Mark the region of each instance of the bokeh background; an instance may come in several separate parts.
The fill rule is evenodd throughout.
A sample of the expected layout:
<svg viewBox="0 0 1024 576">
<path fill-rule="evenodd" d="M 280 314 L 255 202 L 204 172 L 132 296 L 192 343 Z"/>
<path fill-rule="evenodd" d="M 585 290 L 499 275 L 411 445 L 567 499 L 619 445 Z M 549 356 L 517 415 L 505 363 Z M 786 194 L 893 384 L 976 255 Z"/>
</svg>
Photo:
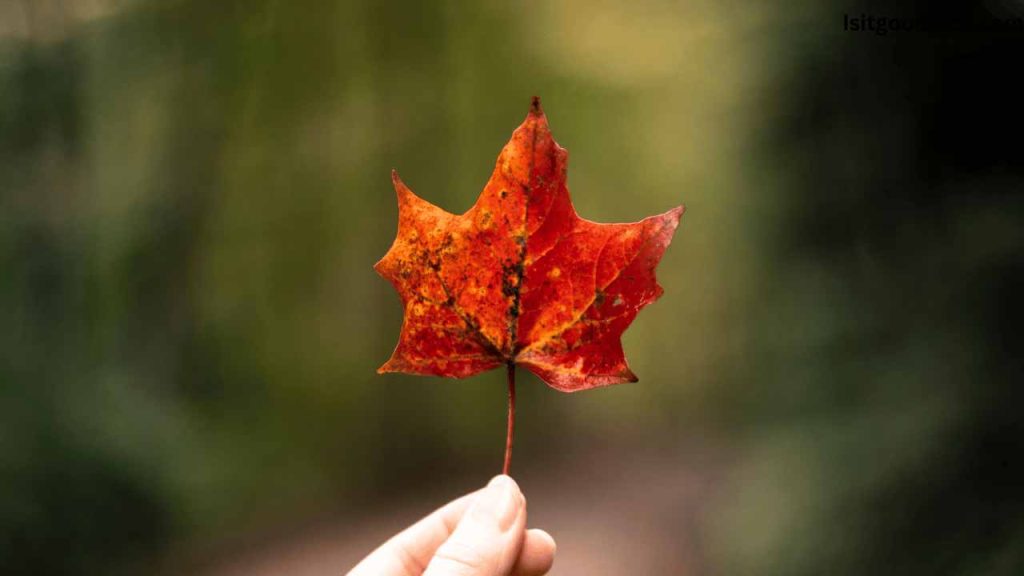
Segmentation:
<svg viewBox="0 0 1024 576">
<path fill-rule="evenodd" d="M 418 194 L 455 213 L 469 208 L 534 94 L 542 96 L 556 139 L 570 151 L 569 186 L 580 214 L 600 221 L 632 221 L 685 202 L 688 212 L 658 271 L 666 295 L 639 316 L 623 341 L 639 383 L 565 395 L 522 373 L 514 473 L 530 500 L 531 524 L 548 529 L 560 543 L 554 574 L 1024 574 L 1024 422 L 1020 330 L 1024 276 L 1022 29 L 1011 27 L 880 34 L 843 31 L 844 15 L 921 16 L 925 3 L 679 1 L 493 3 L 314 0 L 0 0 L 0 572 L 7 574 L 341 574 L 386 536 L 448 499 L 479 486 L 500 469 L 505 431 L 505 387 L 501 370 L 462 381 L 374 374 L 396 342 L 401 316 L 399 298 L 370 268 L 394 239 L 396 210 L 388 172 L 395 167 Z M 1024 16 L 1020 4 L 1009 0 L 928 10 L 961 23 Z"/>
</svg>

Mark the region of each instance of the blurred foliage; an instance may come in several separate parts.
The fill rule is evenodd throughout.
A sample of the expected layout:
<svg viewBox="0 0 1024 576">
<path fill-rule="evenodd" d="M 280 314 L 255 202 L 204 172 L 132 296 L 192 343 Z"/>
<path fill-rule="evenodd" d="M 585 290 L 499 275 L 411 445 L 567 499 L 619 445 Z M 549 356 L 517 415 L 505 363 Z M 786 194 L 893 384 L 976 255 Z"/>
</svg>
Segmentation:
<svg viewBox="0 0 1024 576">
<path fill-rule="evenodd" d="M 795 3 L 784 12 L 730 1 L 514 4 L 220 0 L 56 2 L 9 0 L 0 8 L 0 565 L 13 574 L 131 573 L 134 563 L 327 506 L 354 506 L 467 474 L 482 477 L 498 468 L 504 431 L 504 384 L 498 372 L 462 381 L 375 375 L 397 338 L 401 306 L 371 267 L 393 239 L 396 209 L 387 173 L 394 166 L 418 193 L 453 212 L 469 207 L 533 94 L 542 95 L 556 139 L 570 151 L 570 187 L 580 214 L 601 221 L 633 220 L 685 201 L 689 211 L 658 272 L 667 294 L 625 336 L 626 351 L 642 383 L 565 397 L 523 377 L 519 451 L 535 467 L 608 430 L 637 443 L 674 445 L 702 438 L 728 451 L 729 468 L 703 532 L 711 565 L 728 574 L 1019 573 L 1022 563 L 1021 437 L 1021 365 L 1011 341 L 1021 318 L 1022 240 L 1021 88 L 1009 83 L 1022 54 L 1018 37 L 983 36 L 879 38 L 841 33 L 842 11 L 913 12 L 911 1 L 880 6 Z"/>
<path fill-rule="evenodd" d="M 1024 129 L 1020 115 L 1010 113 L 1024 97 L 1024 89 L 1005 75 L 1024 52 L 1019 31 L 993 32 L 966 27 L 958 32 L 914 35 L 886 41 L 834 31 L 820 39 L 830 50 L 809 50 L 799 56 L 775 139 L 780 179 L 792 185 L 791 199 L 771 254 L 777 269 L 763 289 L 765 306 L 751 320 L 764 343 L 752 349 L 760 376 L 744 392 L 756 408 L 742 413 L 752 437 L 728 494 L 740 497 L 726 505 L 718 548 L 729 573 L 852 574 L 1017 574 L 1024 568 L 1024 502 L 1014 491 L 1024 480 L 1019 454 L 1024 445 L 1021 355 L 1011 342 L 1024 312 L 1018 295 L 1024 293 L 1024 162 L 1015 143 Z M 840 6 L 836 13 L 904 15 L 924 14 L 912 1 Z M 964 3 L 925 14 L 960 22 L 984 22 L 992 13 Z"/>
</svg>

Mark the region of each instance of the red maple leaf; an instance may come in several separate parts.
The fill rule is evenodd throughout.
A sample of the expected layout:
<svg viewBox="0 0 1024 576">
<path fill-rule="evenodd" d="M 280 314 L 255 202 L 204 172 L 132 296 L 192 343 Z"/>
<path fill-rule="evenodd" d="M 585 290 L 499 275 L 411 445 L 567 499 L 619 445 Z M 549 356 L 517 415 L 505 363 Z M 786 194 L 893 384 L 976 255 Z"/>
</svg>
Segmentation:
<svg viewBox="0 0 1024 576">
<path fill-rule="evenodd" d="M 655 268 L 671 240 L 685 207 L 681 206 L 634 223 L 602 224 L 580 218 L 572 205 L 566 185 L 567 152 L 553 140 L 538 98 L 534 98 L 526 119 L 500 153 L 494 172 L 474 206 L 462 215 L 454 215 L 416 196 L 393 172 L 392 178 L 398 196 L 399 222 L 396 240 L 374 269 L 396 287 L 404 305 L 404 321 L 394 354 L 377 372 L 400 372 L 461 378 L 506 365 L 510 374 L 510 400 L 514 400 L 514 365 L 525 366 L 552 387 L 567 392 L 638 380 L 626 363 L 620 338 L 641 308 L 656 300 L 663 292 L 655 277 Z"/>
</svg>

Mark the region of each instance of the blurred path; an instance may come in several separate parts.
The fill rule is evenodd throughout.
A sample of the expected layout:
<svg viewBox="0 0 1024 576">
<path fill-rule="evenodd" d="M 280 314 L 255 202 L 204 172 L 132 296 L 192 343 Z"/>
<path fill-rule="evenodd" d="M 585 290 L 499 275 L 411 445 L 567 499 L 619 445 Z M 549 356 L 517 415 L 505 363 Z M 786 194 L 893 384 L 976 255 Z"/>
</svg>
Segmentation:
<svg viewBox="0 0 1024 576">
<path fill-rule="evenodd" d="M 553 576 L 650 576 L 706 573 L 699 540 L 702 510 L 706 505 L 713 476 L 706 466 L 699 469 L 695 465 L 704 458 L 689 459 L 679 454 L 655 454 L 608 450 L 564 459 L 555 471 L 535 469 L 516 476 L 528 497 L 530 509 L 530 525 L 547 529 L 559 544 Z M 445 496 L 415 497 L 398 508 L 363 518 L 351 518 L 305 528 L 288 535 L 241 547 L 188 572 L 201 576 L 336 576 L 344 573 L 381 542 L 443 502 Z"/>
</svg>

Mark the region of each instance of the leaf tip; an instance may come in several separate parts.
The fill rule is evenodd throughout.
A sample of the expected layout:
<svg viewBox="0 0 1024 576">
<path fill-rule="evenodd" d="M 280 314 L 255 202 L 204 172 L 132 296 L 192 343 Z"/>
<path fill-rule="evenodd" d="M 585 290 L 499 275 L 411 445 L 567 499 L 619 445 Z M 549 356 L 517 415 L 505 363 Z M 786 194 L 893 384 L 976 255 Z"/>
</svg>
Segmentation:
<svg viewBox="0 0 1024 576">
<path fill-rule="evenodd" d="M 377 368 L 376 372 L 381 375 L 391 373 L 399 372 L 402 370 L 396 366 L 394 355 L 386 362 L 378 368 Z"/>
<path fill-rule="evenodd" d="M 392 169 L 391 176 L 393 186 L 399 199 L 400 207 L 404 198 L 410 194 L 411 192 L 401 179 L 398 174 L 396 169 Z"/>
<path fill-rule="evenodd" d="M 533 96 L 531 99 L 530 114 L 537 115 L 543 115 L 543 111 L 541 105 L 540 96 Z"/>
<path fill-rule="evenodd" d="M 686 212 L 686 205 L 682 204 L 672 209 L 668 212 L 671 216 L 677 223 Z"/>
<path fill-rule="evenodd" d="M 686 211 L 686 205 L 680 205 L 671 209 L 656 218 L 660 218 L 665 225 L 665 231 L 669 234 L 668 239 L 671 240 L 671 237 L 678 226 L 682 217 Z"/>
</svg>

